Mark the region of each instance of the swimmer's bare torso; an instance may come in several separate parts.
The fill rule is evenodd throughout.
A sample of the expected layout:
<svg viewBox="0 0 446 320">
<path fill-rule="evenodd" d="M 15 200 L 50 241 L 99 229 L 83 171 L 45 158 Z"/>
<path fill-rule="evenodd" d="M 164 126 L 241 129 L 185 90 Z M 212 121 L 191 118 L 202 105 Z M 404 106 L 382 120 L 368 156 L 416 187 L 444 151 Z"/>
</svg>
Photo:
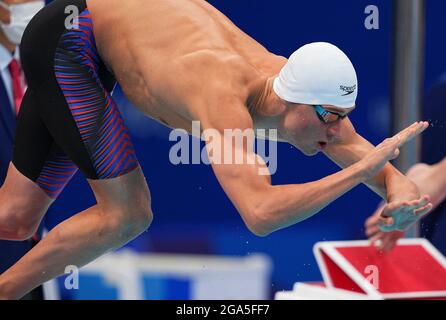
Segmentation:
<svg viewBox="0 0 446 320">
<path fill-rule="evenodd" d="M 128 97 L 137 107 L 147 115 L 173 128 L 182 128 L 191 132 L 191 120 L 201 120 L 212 107 L 212 112 L 222 112 L 223 100 L 232 99 L 245 102 L 241 105 L 247 106 L 251 87 L 260 81 L 277 74 L 286 62 L 285 58 L 270 53 L 261 45 L 238 28 L 225 16 L 205 1 L 201 0 L 88 0 L 87 4 L 92 15 L 95 37 L 101 57 L 112 71 Z"/>
</svg>

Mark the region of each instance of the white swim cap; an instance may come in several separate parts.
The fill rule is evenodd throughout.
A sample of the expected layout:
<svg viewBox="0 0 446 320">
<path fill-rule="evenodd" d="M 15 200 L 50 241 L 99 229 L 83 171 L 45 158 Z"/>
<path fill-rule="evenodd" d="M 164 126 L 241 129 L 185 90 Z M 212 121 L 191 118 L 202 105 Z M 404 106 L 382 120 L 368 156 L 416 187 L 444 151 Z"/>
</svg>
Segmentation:
<svg viewBox="0 0 446 320">
<path fill-rule="evenodd" d="M 276 94 L 281 98 L 289 102 L 313 105 L 332 105 L 341 108 L 350 108 L 355 106 L 358 90 L 357 76 L 354 68 L 348 57 L 338 48 L 331 44 L 322 42 L 308 44 L 300 48 L 292 54 L 287 63 L 282 69 L 279 75 L 274 81 L 273 87 Z"/>
</svg>

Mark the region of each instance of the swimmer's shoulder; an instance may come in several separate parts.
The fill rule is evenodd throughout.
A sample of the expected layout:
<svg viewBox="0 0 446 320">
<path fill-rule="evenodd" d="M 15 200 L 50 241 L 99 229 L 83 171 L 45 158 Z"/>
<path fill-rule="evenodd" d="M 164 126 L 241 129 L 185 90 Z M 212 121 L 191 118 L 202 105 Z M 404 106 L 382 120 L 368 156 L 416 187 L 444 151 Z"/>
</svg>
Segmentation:
<svg viewBox="0 0 446 320">
<path fill-rule="evenodd" d="M 213 92 L 218 91 L 227 93 L 231 91 L 240 91 L 244 85 L 256 72 L 255 68 L 240 56 L 224 49 L 200 49 L 177 57 L 167 69 L 170 74 L 176 74 L 171 80 L 185 82 L 185 76 L 188 80 L 186 84 L 193 87 L 204 95 L 208 92 Z"/>
<path fill-rule="evenodd" d="M 233 105 L 238 107 L 247 109 L 247 103 L 251 84 L 259 79 L 266 76 L 242 56 L 227 51 L 223 49 L 201 49 L 177 57 L 167 65 L 158 67 L 163 71 L 156 72 L 158 81 L 156 81 L 157 93 L 163 95 L 163 100 L 167 100 L 173 105 L 183 105 L 188 106 L 187 109 L 218 108 L 223 112 L 223 106 Z"/>
</svg>

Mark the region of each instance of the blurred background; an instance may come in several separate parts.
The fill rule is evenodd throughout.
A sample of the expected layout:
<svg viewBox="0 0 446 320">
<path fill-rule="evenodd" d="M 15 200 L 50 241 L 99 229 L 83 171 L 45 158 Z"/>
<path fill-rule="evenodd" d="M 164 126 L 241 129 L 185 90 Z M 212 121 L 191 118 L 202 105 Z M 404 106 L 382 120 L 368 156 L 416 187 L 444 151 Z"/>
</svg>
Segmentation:
<svg viewBox="0 0 446 320">
<path fill-rule="evenodd" d="M 139 160 L 146 176 L 151 191 L 155 218 L 151 229 L 124 247 L 122 255 L 137 253 L 188 255 L 235 257 L 245 258 L 260 257 L 264 264 L 267 287 L 263 288 L 269 298 L 277 291 L 288 290 L 298 281 L 318 281 L 322 279 L 312 251 L 313 245 L 319 241 L 364 239 L 364 220 L 372 214 L 381 199 L 364 186 L 359 186 L 339 199 L 315 216 L 308 220 L 264 238 L 258 238 L 250 233 L 217 182 L 209 165 L 173 165 L 168 161 L 169 149 L 174 143 L 168 140 L 169 130 L 137 113 L 117 87 L 115 98 L 130 129 Z M 301 1 L 279 0 L 274 1 L 260 0 L 212 0 L 208 1 L 224 13 L 239 27 L 274 53 L 287 57 L 299 47 L 309 42 L 322 41 L 331 42 L 340 48 L 349 56 L 357 71 L 359 83 L 358 107 L 350 117 L 359 133 L 376 145 L 391 134 L 391 94 L 393 3 L 387 0 L 349 0 L 333 1 L 323 0 Z M 426 0 L 426 7 L 423 94 L 427 95 L 430 89 L 445 75 L 446 67 L 443 18 L 446 12 L 446 1 Z M 322 155 L 306 157 L 288 144 L 278 144 L 278 168 L 272 179 L 274 184 L 301 183 L 319 179 L 340 169 Z M 59 198 L 43 223 L 50 229 L 66 218 L 92 205 L 95 200 L 82 175 L 78 173 Z M 367 30 L 363 23 L 368 15 L 363 11 L 371 3 L 379 9 L 379 29 Z M 183 283 L 177 281 L 174 286 L 176 295 L 159 289 L 150 298 L 188 298 L 182 294 Z M 78 297 L 114 298 L 107 293 L 102 296 L 98 288 L 94 295 L 64 290 L 61 297 L 68 299 Z M 434 135 L 446 137 L 444 117 L 432 119 Z M 152 288 L 166 288 L 173 284 L 155 287 L 152 280 Z M 441 160 L 431 158 L 432 162 Z"/>
</svg>

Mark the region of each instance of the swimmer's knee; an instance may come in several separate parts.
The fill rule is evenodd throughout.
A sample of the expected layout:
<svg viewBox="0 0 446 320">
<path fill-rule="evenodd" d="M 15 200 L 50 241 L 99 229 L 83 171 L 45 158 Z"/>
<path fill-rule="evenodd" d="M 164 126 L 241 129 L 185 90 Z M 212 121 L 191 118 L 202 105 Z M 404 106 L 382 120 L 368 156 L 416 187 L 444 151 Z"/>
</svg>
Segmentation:
<svg viewBox="0 0 446 320">
<path fill-rule="evenodd" d="M 39 226 L 40 221 L 27 218 L 25 218 L 30 216 L 23 212 L 23 209 L 15 208 L 12 206 L 3 205 L 0 206 L 0 239 L 4 240 L 17 241 L 23 241 L 29 239 L 36 233 Z"/>
<path fill-rule="evenodd" d="M 38 228 L 42 218 L 51 202 L 46 199 L 46 197 L 42 196 L 40 189 L 38 194 L 26 188 L 19 182 L 11 180 L 14 187 L 7 186 L 7 181 L 0 189 L 0 239 L 4 240 L 21 241 L 29 239 L 34 235 Z M 20 190 L 21 194 L 17 195 L 17 189 Z M 27 189 L 30 192 L 26 192 L 21 189 Z"/>
<path fill-rule="evenodd" d="M 146 190 L 135 194 L 135 202 L 126 203 L 121 209 L 123 214 L 124 223 L 128 226 L 130 236 L 136 236 L 147 230 L 150 226 L 153 220 L 153 213 L 151 207 L 151 202 L 150 191 Z"/>
<path fill-rule="evenodd" d="M 148 229 L 152 223 L 153 219 L 153 213 L 150 207 L 146 208 L 139 208 L 131 210 L 130 211 L 130 223 L 133 227 L 133 231 L 135 235 L 138 235 Z"/>
<path fill-rule="evenodd" d="M 12 231 L 6 230 L 1 230 L 0 228 L 0 239 L 2 240 L 15 241 L 25 241 L 33 237 L 36 233 L 38 228 L 36 227 L 25 227 L 19 226 L 19 227 Z"/>
<path fill-rule="evenodd" d="M 150 226 L 153 220 L 153 213 L 151 207 L 151 202 L 150 193 L 144 193 L 138 196 L 139 201 L 136 201 L 125 206 L 123 209 L 125 212 L 125 219 L 127 223 L 133 230 L 133 232 L 138 234 L 143 232 L 147 230 Z"/>
<path fill-rule="evenodd" d="M 103 218 L 108 222 L 100 228 L 108 230 L 102 230 L 99 234 L 113 234 L 116 239 L 124 242 L 132 239 L 144 232 L 149 228 L 153 220 L 153 214 L 151 208 L 146 206 L 128 206 L 124 208 L 116 208 L 110 212 L 106 213 L 107 217 Z"/>
<path fill-rule="evenodd" d="M 149 190 L 141 170 L 138 169 L 113 181 L 92 181 L 91 184 L 95 193 L 98 203 L 99 214 L 103 216 L 100 220 L 106 223 L 102 228 L 106 228 L 99 235 L 106 233 L 111 234 L 123 241 L 133 238 L 145 231 L 149 228 L 153 220 L 153 213 L 151 209 L 151 198 Z"/>
</svg>

